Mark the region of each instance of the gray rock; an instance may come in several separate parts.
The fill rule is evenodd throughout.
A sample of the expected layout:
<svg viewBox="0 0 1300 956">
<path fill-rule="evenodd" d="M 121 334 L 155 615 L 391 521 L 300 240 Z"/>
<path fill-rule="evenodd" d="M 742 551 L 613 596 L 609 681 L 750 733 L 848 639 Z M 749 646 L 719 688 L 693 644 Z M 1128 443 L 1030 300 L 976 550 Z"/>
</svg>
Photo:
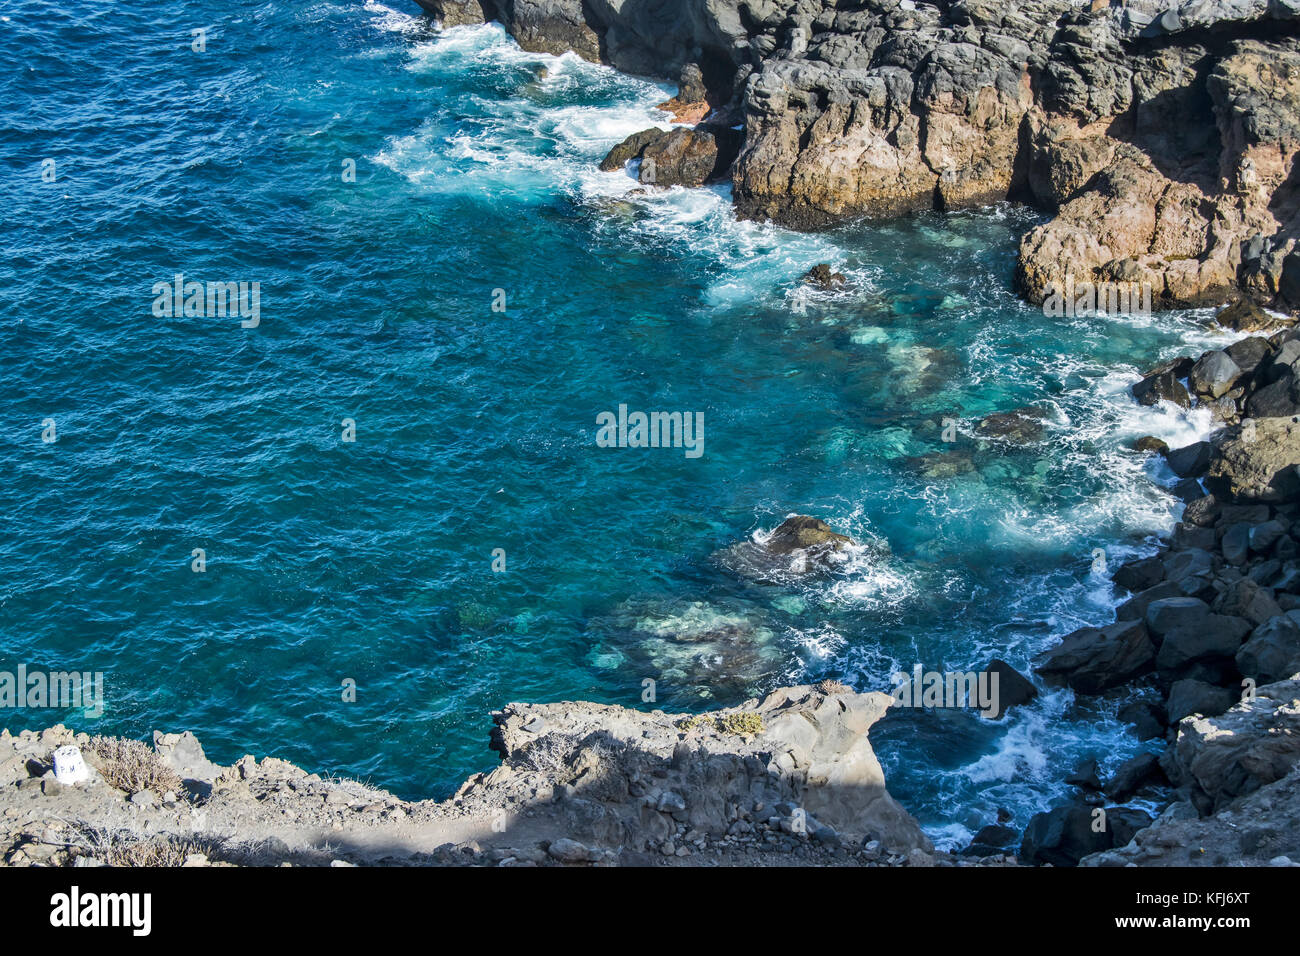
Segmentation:
<svg viewBox="0 0 1300 956">
<path fill-rule="evenodd" d="M 1083 628 L 1064 637 L 1059 645 L 1040 657 L 1035 670 L 1046 679 L 1063 682 L 1080 693 L 1096 694 L 1129 681 L 1150 670 L 1155 660 L 1156 650 L 1142 621 L 1120 621 L 1102 628 Z"/>
<path fill-rule="evenodd" d="M 1225 351 L 1209 351 L 1202 355 L 1192 368 L 1189 374 L 1188 381 L 1193 391 L 1200 395 L 1216 399 L 1228 392 L 1244 372 Z"/>
<path fill-rule="evenodd" d="M 1211 662 L 1233 657 L 1237 652 L 1250 628 L 1250 624 L 1241 618 L 1214 614 L 1210 614 L 1197 623 L 1173 628 L 1165 633 L 1156 658 L 1156 667 L 1163 672 L 1176 672 L 1198 662 Z"/>
<path fill-rule="evenodd" d="M 1154 754 L 1145 752 L 1137 755 L 1121 764 L 1105 785 L 1104 792 L 1109 799 L 1122 802 L 1126 800 L 1144 786 L 1160 780 L 1163 776 L 1158 757 Z"/>
<path fill-rule="evenodd" d="M 1205 474 L 1209 467 L 1212 457 L 1213 447 L 1208 441 L 1202 441 L 1177 449 L 1171 450 L 1166 456 L 1166 460 L 1173 472 L 1181 478 L 1199 477 Z"/>
<path fill-rule="evenodd" d="M 1275 683 L 1300 672 L 1300 625 L 1293 617 L 1283 614 L 1268 620 L 1256 627 L 1246 642 L 1241 646 L 1236 655 L 1237 666 L 1242 674 L 1255 680 L 1258 685 Z"/>
<path fill-rule="evenodd" d="M 586 846 L 579 842 L 568 838 L 562 838 L 551 842 L 547 849 L 548 854 L 553 858 L 562 863 L 576 863 L 589 862 L 592 858 L 592 853 Z"/>
<path fill-rule="evenodd" d="M 1154 601 L 1148 607 L 1145 615 L 1147 628 L 1153 635 L 1162 636 L 1176 629 L 1187 629 L 1201 626 L 1210 615 L 1210 607 L 1203 601 L 1194 598 L 1182 597 L 1171 597 Z"/>
<path fill-rule="evenodd" d="M 1230 689 L 1223 688 L 1195 679 L 1178 680 L 1172 685 L 1166 707 L 1169 723 L 1176 724 L 1188 716 L 1197 715 L 1212 717 L 1222 714 L 1230 708 L 1237 700 L 1237 695 Z"/>
<path fill-rule="evenodd" d="M 1038 696 L 1038 691 L 1031 681 L 1004 661 L 994 658 L 984 670 L 990 674 L 998 674 L 998 692 L 996 708 L 993 713 L 989 715 L 991 719 L 997 719 L 1003 716 L 1010 708 L 1027 704 Z"/>
</svg>

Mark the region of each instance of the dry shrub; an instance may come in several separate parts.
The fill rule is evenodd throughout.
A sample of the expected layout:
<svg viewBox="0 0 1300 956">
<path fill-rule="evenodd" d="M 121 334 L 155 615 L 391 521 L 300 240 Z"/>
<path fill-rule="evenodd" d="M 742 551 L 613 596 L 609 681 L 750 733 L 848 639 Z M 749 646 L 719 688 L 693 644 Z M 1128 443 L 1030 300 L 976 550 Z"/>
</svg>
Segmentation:
<svg viewBox="0 0 1300 956">
<path fill-rule="evenodd" d="M 830 695 L 852 693 L 852 688 L 840 681 L 831 679 L 821 680 L 815 687 L 821 694 Z"/>
<path fill-rule="evenodd" d="M 90 740 L 87 749 L 101 775 L 111 786 L 132 793 L 150 790 L 161 796 L 169 791 L 180 793 L 183 785 L 180 778 L 154 751 L 141 741 L 124 738 L 96 736 Z"/>
<path fill-rule="evenodd" d="M 147 836 L 128 828 L 108 829 L 82 824 L 74 842 L 81 856 L 91 857 L 110 867 L 180 867 L 190 854 L 201 854 L 211 860 L 220 859 L 225 848 L 223 840 L 200 834 L 191 836 L 171 835 Z"/>
</svg>

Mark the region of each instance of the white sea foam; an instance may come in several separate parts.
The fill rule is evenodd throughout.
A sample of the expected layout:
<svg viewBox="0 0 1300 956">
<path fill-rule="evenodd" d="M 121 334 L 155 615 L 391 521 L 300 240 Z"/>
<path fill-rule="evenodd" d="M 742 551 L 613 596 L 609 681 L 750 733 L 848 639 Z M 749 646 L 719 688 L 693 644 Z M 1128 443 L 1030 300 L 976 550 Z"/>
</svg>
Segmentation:
<svg viewBox="0 0 1300 956">
<path fill-rule="evenodd" d="M 483 72 L 488 81 L 520 82 L 516 96 L 473 96 L 467 104 L 475 118 L 471 129 L 445 112 L 433 114 L 416 132 L 391 140 L 373 159 L 430 192 L 512 196 L 540 201 L 562 194 L 593 205 L 599 216 L 602 201 L 617 200 L 631 204 L 641 215 L 610 218 L 603 226 L 633 245 L 654 245 L 717 264 L 720 277 L 706 292 L 706 302 L 718 308 L 786 294 L 813 262 L 842 262 L 845 252 L 826 236 L 793 233 L 769 224 L 738 220 L 726 184 L 697 189 L 645 187 L 627 171 L 601 172 L 597 165 L 610 148 L 631 134 L 652 127 L 670 129 L 672 117 L 655 106 L 673 94 L 670 87 L 625 76 L 572 55 L 554 56 L 523 51 L 495 24 L 451 28 L 412 48 L 409 69 L 452 74 Z M 847 271 L 855 290 L 869 289 L 873 270 Z M 600 99 L 600 104 L 563 102 L 554 97 L 577 93 Z M 520 79 L 524 72 L 533 73 L 545 66 L 548 76 L 539 80 Z M 808 301 L 814 305 L 828 294 L 813 292 Z M 397 29 L 400 25 L 384 17 L 385 28 Z"/>
</svg>

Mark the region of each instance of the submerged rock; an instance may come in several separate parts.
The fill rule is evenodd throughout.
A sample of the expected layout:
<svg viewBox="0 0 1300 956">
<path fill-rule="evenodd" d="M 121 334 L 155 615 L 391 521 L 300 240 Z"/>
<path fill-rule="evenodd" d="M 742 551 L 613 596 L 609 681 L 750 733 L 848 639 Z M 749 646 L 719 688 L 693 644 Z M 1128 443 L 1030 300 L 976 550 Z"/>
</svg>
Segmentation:
<svg viewBox="0 0 1300 956">
<path fill-rule="evenodd" d="M 750 540 L 739 542 L 718 553 L 717 558 L 724 567 L 742 576 L 762 581 L 782 581 L 814 573 L 843 569 L 856 551 L 879 557 L 889 554 L 888 544 L 878 540 L 860 543 L 845 535 L 835 532 L 826 523 L 807 515 L 791 515 L 769 534 L 759 534 Z"/>
<path fill-rule="evenodd" d="M 651 673 L 686 699 L 743 698 L 757 692 L 786 659 L 776 632 L 761 609 L 739 602 L 632 600 L 619 607 L 611 617 L 595 619 L 589 627 L 599 642 L 592 651 L 595 658 L 612 653 L 616 662 L 628 661 L 624 668 L 634 673 Z"/>
<path fill-rule="evenodd" d="M 990 414 L 980 419 L 975 426 L 975 434 L 981 437 L 998 439 L 1015 444 L 1027 444 L 1040 440 L 1044 432 L 1044 421 L 1047 417 L 1047 411 L 1033 407 L 1024 407 L 1007 412 Z"/>
</svg>

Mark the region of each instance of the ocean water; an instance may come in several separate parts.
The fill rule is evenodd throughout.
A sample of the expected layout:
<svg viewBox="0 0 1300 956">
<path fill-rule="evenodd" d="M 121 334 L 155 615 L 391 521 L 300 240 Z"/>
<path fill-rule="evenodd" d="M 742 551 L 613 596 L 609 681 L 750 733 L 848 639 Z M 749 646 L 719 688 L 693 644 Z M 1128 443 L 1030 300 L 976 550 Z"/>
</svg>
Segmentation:
<svg viewBox="0 0 1300 956">
<path fill-rule="evenodd" d="M 172 0 L 71 6 L 14 0 L 0 8 L 6 214 L 0 316 L 0 665 L 104 671 L 106 713 L 19 709 L 0 716 L 11 730 L 63 721 L 99 734 L 191 729 L 223 763 L 250 751 L 373 782 L 407 797 L 446 797 L 467 774 L 492 767 L 489 712 L 509 701 L 583 699 L 684 711 L 731 705 L 787 682 L 839 678 L 861 690 L 890 690 L 893 670 L 968 670 L 998 655 L 1020 668 L 1071 628 L 1108 619 L 1116 598 L 1093 550 L 1113 563 L 1148 549 L 1179 512 L 1164 467 L 1124 450 L 1143 433 L 1179 444 L 1207 431 L 1205 419 L 1133 405 L 1125 390 L 1147 364 L 1218 340 L 1200 313 L 1053 319 L 1018 301 L 1010 287 L 1016 241 L 1034 214 L 1010 207 L 801 234 L 734 219 L 725 187 L 654 192 L 595 164 L 624 135 L 669 119 L 653 107 L 673 90 L 576 59 L 524 53 L 495 25 L 439 31 L 409 3 L 235 1 L 207 11 Z M 1007 807 L 1021 824 L 1066 792 L 1060 778 L 1084 755 L 1110 766 L 1141 748 L 1104 703 L 1050 691 L 997 723 L 966 713 L 894 712 L 872 734 L 894 794 L 947 846 Z M 759 581 L 737 572 L 726 551 L 799 511 L 862 540 L 884 540 L 830 575 Z M 619 407 L 704 414 L 704 451 L 596 447 L 596 416 Z M 154 285 L 186 280 L 259 283 L 259 324 L 246 329 L 238 316 L 156 315 Z M 1042 439 L 1023 448 L 979 444 L 970 433 L 976 417 L 1033 403 L 1049 412 Z M 849 276 L 849 289 L 798 300 L 799 275 L 823 261 Z M 960 419 L 956 443 L 941 440 L 945 418 Z M 642 702 L 644 679 L 656 681 L 657 702 Z"/>
</svg>

